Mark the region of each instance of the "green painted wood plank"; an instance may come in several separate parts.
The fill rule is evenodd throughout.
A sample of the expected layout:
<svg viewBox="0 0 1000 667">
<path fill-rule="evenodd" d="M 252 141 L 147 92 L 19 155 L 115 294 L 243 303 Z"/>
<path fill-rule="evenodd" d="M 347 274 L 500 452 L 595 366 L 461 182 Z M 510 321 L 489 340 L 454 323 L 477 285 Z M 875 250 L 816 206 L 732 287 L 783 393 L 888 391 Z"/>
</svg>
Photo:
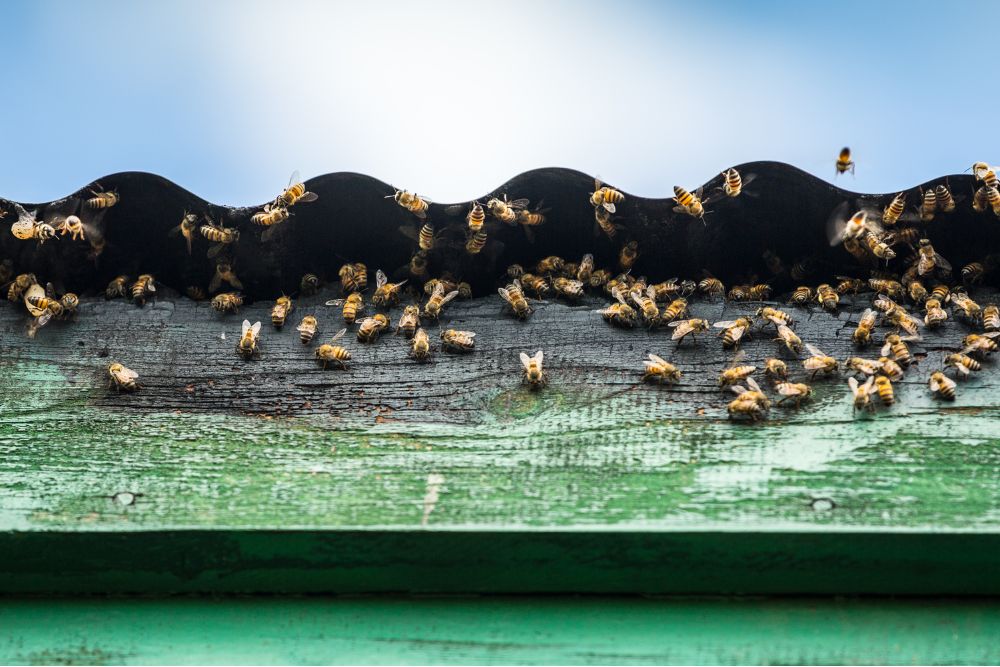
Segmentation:
<svg viewBox="0 0 1000 667">
<path fill-rule="evenodd" d="M 991 602 L 795 599 L 660 600 L 611 598 L 343 599 L 224 599 L 0 600 L 0 660 L 6 664 L 540 664 L 988 664 L 1000 661 L 1000 604 Z"/>
</svg>

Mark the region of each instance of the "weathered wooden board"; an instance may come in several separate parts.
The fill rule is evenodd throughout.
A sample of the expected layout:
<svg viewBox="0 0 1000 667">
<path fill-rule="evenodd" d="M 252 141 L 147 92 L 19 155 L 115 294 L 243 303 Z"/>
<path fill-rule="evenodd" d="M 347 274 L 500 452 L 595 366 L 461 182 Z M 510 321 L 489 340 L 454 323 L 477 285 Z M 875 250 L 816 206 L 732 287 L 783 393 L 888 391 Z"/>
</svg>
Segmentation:
<svg viewBox="0 0 1000 667">
<path fill-rule="evenodd" d="M 997 603 L 922 599 L 903 601 L 805 599 L 767 600 L 664 600 L 576 598 L 410 599 L 225 599 L 5 600 L 0 606 L 0 659 L 6 664 L 708 664 L 995 664 L 1000 658 L 996 638 L 1000 633 L 1000 610 Z"/>
</svg>

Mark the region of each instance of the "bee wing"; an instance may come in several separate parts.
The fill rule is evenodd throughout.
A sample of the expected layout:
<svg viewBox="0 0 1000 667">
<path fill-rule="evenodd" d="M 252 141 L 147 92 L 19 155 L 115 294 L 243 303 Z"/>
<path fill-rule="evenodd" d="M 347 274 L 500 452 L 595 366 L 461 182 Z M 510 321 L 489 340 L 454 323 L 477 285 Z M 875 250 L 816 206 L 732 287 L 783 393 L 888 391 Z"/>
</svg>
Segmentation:
<svg viewBox="0 0 1000 667">
<path fill-rule="evenodd" d="M 231 272 L 228 281 L 230 285 L 234 288 L 238 290 L 243 290 L 243 284 L 235 274 Z"/>
<path fill-rule="evenodd" d="M 629 305 L 627 299 L 623 296 L 622 291 L 619 286 L 615 286 L 612 290 L 612 296 L 621 303 L 625 305 Z"/>
<path fill-rule="evenodd" d="M 325 306 L 333 306 L 337 307 L 341 306 L 345 303 L 345 299 L 335 299 L 333 300 L 329 300 L 325 302 Z"/>
<path fill-rule="evenodd" d="M 825 364 L 822 360 L 816 357 L 811 357 L 804 360 L 802 365 L 808 370 L 817 370 L 823 368 Z"/>
<path fill-rule="evenodd" d="M 736 321 L 721 321 L 713 324 L 713 328 L 727 329 L 736 325 Z"/>
<path fill-rule="evenodd" d="M 318 199 L 318 194 L 311 192 L 305 192 L 297 201 L 297 203 L 307 203 L 315 201 Z"/>
<path fill-rule="evenodd" d="M 119 375 L 123 376 L 127 380 L 132 381 L 137 380 L 139 376 L 137 372 L 131 369 L 123 368 Z"/>
<path fill-rule="evenodd" d="M 732 392 L 738 395 L 741 395 L 747 392 L 747 389 L 739 385 L 736 385 L 729 388 Z"/>
<path fill-rule="evenodd" d="M 792 383 L 779 383 L 776 387 L 780 395 L 787 396 L 793 396 L 799 393 Z"/>
<path fill-rule="evenodd" d="M 602 202 L 602 206 L 607 212 L 612 214 L 616 213 L 616 207 L 614 203 L 608 202 Z"/>
<path fill-rule="evenodd" d="M 387 277 L 385 273 L 384 273 L 382 269 L 378 269 L 376 273 L 376 288 L 380 288 L 384 286 L 387 282 Z"/>
<path fill-rule="evenodd" d="M 956 387 L 955 381 L 950 378 L 946 376 L 942 376 L 941 384 L 945 387 L 952 388 Z"/>
<path fill-rule="evenodd" d="M 852 393 L 856 395 L 859 387 L 858 382 L 855 377 L 849 377 L 847 382 Z"/>
<path fill-rule="evenodd" d="M 689 321 L 684 321 L 680 322 L 672 322 L 667 325 L 672 327 L 677 326 L 671 338 L 672 340 L 676 340 L 682 338 L 693 331 L 694 328 Z"/>
<path fill-rule="evenodd" d="M 346 328 L 343 328 L 331 337 L 331 343 L 338 340 L 344 336 L 346 334 L 347 330 Z"/>
<path fill-rule="evenodd" d="M 524 368 L 527 369 L 530 367 L 531 360 L 526 353 L 522 352 L 519 355 L 520 360 Z"/>
<path fill-rule="evenodd" d="M 516 209 L 523 209 L 527 207 L 529 203 L 529 200 L 525 198 L 518 199 L 507 202 L 508 207 Z"/>
<path fill-rule="evenodd" d="M 299 170 L 295 169 L 292 173 L 289 180 L 288 185 L 289 188 L 301 182 Z"/>
<path fill-rule="evenodd" d="M 533 357 L 533 360 L 537 362 L 540 367 L 543 361 L 543 352 L 542 350 L 538 350 Z"/>
<path fill-rule="evenodd" d="M 417 230 L 412 227 L 407 225 L 404 225 L 398 228 L 401 234 L 414 241 L 418 241 L 419 234 Z"/>
<path fill-rule="evenodd" d="M 952 266 L 944 257 L 937 253 L 935 253 L 934 258 L 935 263 L 940 270 L 947 271 L 952 271 Z"/>
<path fill-rule="evenodd" d="M 756 381 L 752 378 L 748 377 L 746 380 L 748 386 L 753 390 L 759 392 L 761 391 L 761 389 Z"/>
<path fill-rule="evenodd" d="M 242 324 L 241 333 L 243 335 L 245 335 L 247 331 L 251 328 L 251 325 L 249 321 L 245 319 Z"/>
<path fill-rule="evenodd" d="M 648 356 L 649 360 L 657 364 L 661 365 L 665 365 L 669 363 L 657 355 L 649 352 Z"/>
<path fill-rule="evenodd" d="M 870 391 L 875 381 L 875 377 L 871 375 L 861 388 L 866 392 Z"/>
<path fill-rule="evenodd" d="M 888 355 L 891 350 L 892 345 L 890 343 L 886 342 L 882 347 L 880 352 L 881 356 L 888 356 Z"/>
<path fill-rule="evenodd" d="M 258 335 L 261 328 L 261 322 L 259 321 L 253 324 L 251 328 L 252 333 L 255 337 Z"/>
<path fill-rule="evenodd" d="M 513 305 L 513 300 L 507 288 L 498 288 L 498 292 L 501 297 L 507 302 Z"/>
<path fill-rule="evenodd" d="M 826 357 L 827 355 L 823 352 L 813 345 L 809 343 L 805 343 L 806 348 L 813 356 L 818 357 Z"/>
<path fill-rule="evenodd" d="M 954 367 L 964 376 L 969 376 L 970 370 L 965 365 L 959 364 L 955 364 Z"/>
<path fill-rule="evenodd" d="M 208 258 L 213 258 L 217 256 L 224 246 L 225 245 L 221 243 L 217 243 L 219 244 L 215 244 L 208 250 L 207 255 Z"/>
<path fill-rule="evenodd" d="M 463 331 L 458 332 L 458 333 L 470 338 L 474 338 L 477 334 L 475 332 Z"/>
<path fill-rule="evenodd" d="M 208 289 L 209 293 L 215 292 L 220 288 L 222 280 L 221 274 L 217 270 L 211 280 L 209 284 Z"/>
<path fill-rule="evenodd" d="M 280 227 L 279 223 L 266 228 L 261 235 L 261 241 L 264 242 L 268 241 L 276 232 Z"/>
<path fill-rule="evenodd" d="M 459 292 L 456 290 L 449 293 L 443 297 L 441 304 L 442 306 L 448 303 L 459 295 Z"/>
<path fill-rule="evenodd" d="M 745 350 L 741 349 L 735 354 L 731 364 L 731 366 L 735 366 L 739 364 L 746 359 L 747 354 Z"/>
</svg>

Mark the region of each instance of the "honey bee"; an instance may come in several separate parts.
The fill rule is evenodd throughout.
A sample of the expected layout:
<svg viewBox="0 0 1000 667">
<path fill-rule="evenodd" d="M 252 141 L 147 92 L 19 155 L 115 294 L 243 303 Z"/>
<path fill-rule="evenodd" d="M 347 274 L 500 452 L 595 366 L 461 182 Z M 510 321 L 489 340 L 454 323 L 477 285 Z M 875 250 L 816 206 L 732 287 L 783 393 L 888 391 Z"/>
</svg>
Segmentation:
<svg viewBox="0 0 1000 667">
<path fill-rule="evenodd" d="M 748 300 L 755 301 L 759 301 L 766 300 L 770 296 L 772 289 L 768 284 L 756 284 L 751 286 L 747 293 Z"/>
<path fill-rule="evenodd" d="M 404 190 L 396 190 L 393 195 L 388 195 L 384 198 L 392 198 L 395 202 L 408 211 L 421 219 L 425 219 L 431 202 L 429 199 L 420 197 L 416 193 L 412 194 Z"/>
<path fill-rule="evenodd" d="M 982 213 L 986 211 L 988 205 L 987 188 L 985 185 L 975 190 L 972 201 L 972 207 L 975 213 Z"/>
<path fill-rule="evenodd" d="M 104 209 L 111 208 L 119 202 L 120 198 L 117 191 L 108 191 L 102 192 L 91 190 L 92 197 L 85 200 L 88 207 L 95 209 Z"/>
<path fill-rule="evenodd" d="M 290 315 L 294 308 L 293 302 L 291 298 L 283 295 L 277 298 L 271 310 L 271 317 L 272 325 L 278 329 L 282 328 L 288 315 Z"/>
<path fill-rule="evenodd" d="M 830 284 L 822 284 L 817 287 L 817 300 L 824 309 L 831 312 L 836 311 L 839 303 L 839 296 Z"/>
<path fill-rule="evenodd" d="M 814 297 L 813 290 L 807 286 L 798 286 L 792 293 L 790 303 L 800 306 L 806 306 Z"/>
<path fill-rule="evenodd" d="M 387 307 L 398 304 L 402 286 L 408 281 L 404 280 L 399 283 L 390 283 L 383 271 L 379 269 L 376 274 L 376 290 L 372 297 L 372 301 L 376 306 Z"/>
<path fill-rule="evenodd" d="M 806 370 L 812 371 L 811 378 L 815 378 L 816 374 L 821 373 L 828 374 L 837 371 L 839 364 L 834 358 L 827 355 L 813 345 L 806 343 L 805 347 L 812 356 L 803 361 L 803 365 Z"/>
<path fill-rule="evenodd" d="M 77 215 L 69 215 L 59 221 L 58 224 L 53 225 L 54 229 L 60 233 L 60 236 L 70 235 L 71 240 L 86 240 L 85 234 L 87 227 Z"/>
<path fill-rule="evenodd" d="M 957 386 L 954 380 L 948 377 L 942 371 L 934 371 L 930 376 L 928 384 L 930 392 L 937 398 L 950 401 L 955 400 Z"/>
<path fill-rule="evenodd" d="M 952 367 L 958 372 L 957 377 L 961 379 L 967 378 L 971 372 L 981 370 L 981 363 L 965 354 L 959 353 L 953 353 L 945 356 L 943 362 L 945 368 Z"/>
<path fill-rule="evenodd" d="M 242 324 L 241 335 L 240 339 L 236 345 L 236 351 L 238 355 L 247 360 L 259 356 L 259 351 L 258 344 L 261 325 L 259 321 L 251 325 L 248 320 L 244 320 Z"/>
<path fill-rule="evenodd" d="M 595 289 L 603 287 L 611 278 L 611 273 L 606 269 L 600 269 L 594 271 L 591 275 L 590 279 L 588 282 L 588 286 Z"/>
<path fill-rule="evenodd" d="M 105 298 L 110 300 L 111 299 L 119 297 L 125 297 L 128 291 L 129 276 L 125 275 L 119 275 L 110 281 L 105 291 Z M 31 282 L 34 282 L 33 277 Z"/>
<path fill-rule="evenodd" d="M 442 332 L 440 336 L 442 343 L 444 349 L 456 352 L 468 352 L 473 350 L 475 342 L 474 339 L 476 334 L 473 332 L 449 329 Z"/>
<path fill-rule="evenodd" d="M 425 251 L 421 250 L 414 254 L 409 263 L 408 268 L 409 273 L 412 277 L 419 278 L 426 277 L 427 273 L 428 260 Z"/>
<path fill-rule="evenodd" d="M 27 273 L 17 275 L 8 288 L 7 299 L 12 302 L 17 302 L 21 300 L 29 288 L 38 282 L 34 274 Z M 122 296 L 125 296 L 123 291 Z"/>
<path fill-rule="evenodd" d="M 603 231 L 609 239 L 613 239 L 618 232 L 618 226 L 613 223 L 611 213 L 601 207 L 595 209 L 594 215 L 595 219 L 595 237 L 598 233 L 598 230 Z"/>
<path fill-rule="evenodd" d="M 303 296 L 307 296 L 315 294 L 318 291 L 321 284 L 320 278 L 316 275 L 311 273 L 307 273 L 300 279 L 300 292 Z"/>
<path fill-rule="evenodd" d="M 373 343 L 377 339 L 379 335 L 389 327 L 391 323 L 390 319 L 384 314 L 378 313 L 372 316 L 367 317 L 361 321 L 357 334 L 357 338 L 359 342 L 368 343 Z"/>
<path fill-rule="evenodd" d="M 872 231 L 878 231 L 877 227 L 869 220 L 869 213 L 865 210 L 859 210 L 845 220 L 844 218 L 840 217 L 840 211 L 845 211 L 847 205 L 845 202 L 835 213 L 836 218 L 833 227 L 834 232 L 831 239 L 831 244 L 835 244 L 838 242 L 846 243 L 849 241 L 862 239 L 867 232 Z"/>
<path fill-rule="evenodd" d="M 29 288 L 28 292 L 24 298 L 25 304 L 31 315 L 36 318 L 32 328 L 29 331 L 29 337 L 33 337 L 38 328 L 46 325 L 52 317 L 57 317 L 63 314 L 63 307 L 60 301 L 50 296 L 39 286 L 37 286 L 38 294 L 33 293 L 33 288 Z"/>
<path fill-rule="evenodd" d="M 783 311 L 769 306 L 765 306 L 757 310 L 756 316 L 761 318 L 775 325 L 786 325 L 790 326 L 794 323 L 790 315 Z"/>
<path fill-rule="evenodd" d="M 143 306 L 147 300 L 155 293 L 156 289 L 154 277 L 150 274 L 143 274 L 138 277 L 135 283 L 133 283 L 130 289 L 132 299 L 138 306 Z"/>
<path fill-rule="evenodd" d="M 239 290 L 243 289 L 243 285 L 235 273 L 231 263 L 226 260 L 218 260 L 216 266 L 216 270 L 209 284 L 209 292 L 216 292 L 221 286 L 224 281 L 233 288 Z"/>
<path fill-rule="evenodd" d="M 560 273 L 565 265 L 565 260 L 556 256 L 548 256 L 539 261 L 536 267 L 536 273 L 543 275 L 546 275 L 556 273 Z"/>
<path fill-rule="evenodd" d="M 894 394 L 892 382 L 889 378 L 883 375 L 879 375 L 875 377 L 874 387 L 882 403 L 887 407 L 891 406 L 894 402 Z"/>
<path fill-rule="evenodd" d="M 620 288 L 616 287 L 613 290 L 613 295 L 618 301 L 611 304 L 606 308 L 597 312 L 601 314 L 604 319 L 611 324 L 625 328 L 632 328 L 635 324 L 638 316 L 636 312 L 627 301 Z"/>
<path fill-rule="evenodd" d="M 652 286 L 648 286 L 645 292 L 637 291 L 630 292 L 629 296 L 638 309 L 644 321 L 651 327 L 660 323 L 660 312 L 655 300 L 656 291 Z M 678 306 L 679 310 L 676 314 L 670 313 L 674 316 L 669 319 L 675 319 L 681 315 L 686 309 L 686 301 L 680 299 L 683 303 Z"/>
<path fill-rule="evenodd" d="M 755 422 L 763 418 L 770 409 L 770 401 L 753 378 L 747 378 L 747 385 L 749 389 L 737 385 L 729 388 L 738 396 L 727 407 L 727 411 L 731 419 L 743 417 L 748 417 Z"/>
<path fill-rule="evenodd" d="M 471 233 L 475 233 L 481 230 L 485 221 L 485 212 L 482 206 L 479 202 L 474 202 L 470 211 L 467 215 L 467 222 L 468 228 Z"/>
<path fill-rule="evenodd" d="M 546 219 L 545 215 L 538 211 L 519 210 L 517 213 L 516 223 L 523 226 L 527 234 L 530 230 L 526 228 L 539 226 L 545 223 Z M 533 236 L 529 233 L 529 241 L 533 241 Z"/>
<path fill-rule="evenodd" d="M 411 348 L 409 354 L 412 358 L 418 361 L 425 361 L 429 359 L 431 354 L 431 348 L 429 336 L 423 328 L 418 328 L 414 333 L 411 342 Z"/>
<path fill-rule="evenodd" d="M 985 331 L 990 332 L 1000 331 L 1000 307 L 991 303 L 983 309 L 983 314 L 982 321 Z"/>
<path fill-rule="evenodd" d="M 530 358 L 526 353 L 520 352 L 519 356 L 523 369 L 523 381 L 529 384 L 532 389 L 536 390 L 547 386 L 548 381 L 543 371 L 543 351 L 539 350 Z"/>
<path fill-rule="evenodd" d="M 568 299 L 577 299 L 584 295 L 583 285 L 580 281 L 563 277 L 556 277 L 552 282 L 552 286 L 556 293 Z"/>
<path fill-rule="evenodd" d="M 434 248 L 436 240 L 435 229 L 431 222 L 426 222 L 417 230 L 410 226 L 406 226 L 400 227 L 400 232 L 409 239 L 416 241 L 420 250 L 425 253 L 430 251 Z"/>
<path fill-rule="evenodd" d="M 547 281 L 543 278 L 532 274 L 524 273 L 521 279 L 521 284 L 532 291 L 540 298 L 550 291 L 550 287 Z"/>
<path fill-rule="evenodd" d="M 956 291 L 951 294 L 950 299 L 956 314 L 961 318 L 972 323 L 977 323 L 982 316 L 982 310 L 981 306 L 969 297 L 965 292 L 960 291 Z"/>
<path fill-rule="evenodd" d="M 470 283 L 462 281 L 457 284 L 456 288 L 459 293 L 459 298 L 466 299 L 471 299 L 473 295 L 472 288 Z"/>
<path fill-rule="evenodd" d="M 511 225 L 516 224 L 518 216 L 518 210 L 525 208 L 529 202 L 527 199 L 518 199 L 511 201 L 507 201 L 507 196 L 505 193 L 502 200 L 495 197 L 488 200 L 486 209 L 495 217 L 502 222 Z"/>
<path fill-rule="evenodd" d="M 865 310 L 861 317 L 857 327 L 852 336 L 852 339 L 855 345 L 862 347 L 869 345 L 871 342 L 871 334 L 876 322 L 876 312 L 870 308 Z"/>
<path fill-rule="evenodd" d="M 192 247 L 195 235 L 198 231 L 198 216 L 192 213 L 185 211 L 179 225 L 170 230 L 169 236 L 175 236 L 181 233 L 186 242 L 188 254 L 192 255 Z"/>
<path fill-rule="evenodd" d="M 1000 216 L 1000 188 L 993 186 L 985 186 L 985 197 L 993 212 L 996 216 Z"/>
<path fill-rule="evenodd" d="M 944 303 L 949 301 L 951 297 L 951 291 L 949 287 L 942 283 L 937 283 L 932 288 L 930 296 L 932 298 L 938 299 L 940 302 Z"/>
<path fill-rule="evenodd" d="M 725 286 L 721 281 L 709 275 L 698 283 L 698 288 L 705 294 L 711 298 L 717 296 L 723 295 L 725 292 Z"/>
<path fill-rule="evenodd" d="M 210 248 L 207 253 L 207 257 L 212 258 L 216 256 L 223 248 L 238 241 L 239 237 L 239 231 L 234 228 L 226 228 L 216 225 L 209 220 L 209 224 L 203 225 L 198 229 L 202 236 L 214 244 Z"/>
<path fill-rule="evenodd" d="M 109 378 L 109 389 L 114 387 L 118 392 L 125 391 L 130 392 L 135 391 L 141 387 L 137 382 L 139 375 L 134 371 L 117 362 L 109 364 L 107 371 Z"/>
<path fill-rule="evenodd" d="M 269 204 L 264 206 L 264 210 L 251 216 L 251 222 L 254 224 L 267 227 L 261 234 L 261 241 L 268 241 L 278 228 L 279 224 L 287 220 L 291 215 L 287 208 L 281 206 L 273 207 Z"/>
<path fill-rule="evenodd" d="M 318 196 L 314 193 L 306 191 L 306 186 L 300 180 L 299 172 L 296 170 L 292 174 L 289 180 L 289 184 L 279 196 L 274 200 L 274 206 L 283 207 L 290 207 L 300 203 L 306 203 L 318 200 Z"/>
<path fill-rule="evenodd" d="M 868 376 L 872 376 L 882 370 L 882 365 L 879 361 L 855 357 L 850 357 L 844 361 L 844 366 L 846 370 L 856 373 L 861 373 Z"/>
<path fill-rule="evenodd" d="M 21 240 L 37 240 L 40 245 L 52 238 L 56 238 L 56 229 L 50 224 L 36 220 L 35 214 L 27 212 L 24 208 L 15 203 L 15 209 L 18 213 L 18 220 L 13 223 L 10 228 L 12 235 Z"/>
<path fill-rule="evenodd" d="M 881 353 L 882 357 L 889 357 L 904 366 L 910 366 L 913 362 L 913 358 L 907 345 L 909 341 L 919 340 L 919 337 L 911 336 L 902 337 L 894 333 L 888 333 L 885 337 Z"/>
<path fill-rule="evenodd" d="M 341 283 L 343 293 L 348 294 L 354 292 L 363 292 L 367 286 L 367 268 L 363 263 L 344 264 L 340 269 L 338 273 Z"/>
<path fill-rule="evenodd" d="M 890 246 L 882 241 L 877 235 L 869 231 L 865 235 L 865 241 L 872 255 L 881 260 L 888 262 L 896 257 L 896 253 L 892 250 Z"/>
<path fill-rule="evenodd" d="M 694 194 L 679 186 L 674 186 L 674 200 L 677 205 L 673 210 L 679 213 L 684 213 L 692 217 L 701 219 L 704 222 L 705 211 L 701 197 L 704 189 L 701 188 Z"/>
<path fill-rule="evenodd" d="M 723 329 L 721 333 L 723 347 L 728 349 L 737 346 L 745 336 L 749 338 L 749 332 L 752 326 L 753 322 L 750 317 L 741 317 L 732 321 L 722 321 L 714 323 L 712 327 Z"/>
<path fill-rule="evenodd" d="M 244 300 L 241 295 L 234 293 L 222 293 L 215 296 L 211 301 L 212 308 L 219 312 L 235 312 L 243 305 Z"/>
<path fill-rule="evenodd" d="M 900 192 L 892 199 L 890 203 L 883 211 L 882 221 L 885 226 L 892 226 L 896 224 L 905 211 L 906 201 L 906 196 L 905 192 Z"/>
<path fill-rule="evenodd" d="M 670 340 L 677 341 L 677 347 L 681 344 L 686 337 L 690 335 L 692 340 L 695 341 L 695 334 L 708 331 L 710 327 L 710 323 L 703 319 L 694 318 L 683 320 L 675 320 L 668 323 L 668 327 L 675 328 Z"/>
<path fill-rule="evenodd" d="M 949 189 L 946 185 L 939 185 L 934 188 L 937 206 L 943 213 L 950 213 L 954 211 L 956 207 L 956 202 Z"/>
<path fill-rule="evenodd" d="M 961 271 L 963 282 L 969 285 L 973 285 L 981 283 L 986 272 L 984 264 L 980 262 L 973 262 L 964 266 Z"/>
<path fill-rule="evenodd" d="M 933 328 L 942 325 L 947 319 L 947 313 L 942 309 L 940 300 L 933 298 L 929 298 L 924 302 L 925 312 L 924 322 L 926 326 Z"/>
<path fill-rule="evenodd" d="M 458 291 L 454 290 L 446 294 L 444 284 L 439 282 L 436 286 L 433 292 L 424 308 L 423 315 L 431 319 L 438 319 L 442 310 L 445 305 L 458 296 Z"/>
<path fill-rule="evenodd" d="M 731 301 L 744 301 L 748 299 L 750 287 L 749 285 L 733 285 L 730 289 L 726 297 Z"/>
<path fill-rule="evenodd" d="M 886 295 L 892 299 L 903 299 L 907 293 L 900 282 L 893 280 L 873 278 L 869 280 L 869 287 L 878 294 Z"/>
<path fill-rule="evenodd" d="M 919 241 L 918 273 L 922 276 L 928 274 L 936 268 L 945 271 L 951 271 L 951 265 L 941 255 L 936 252 L 928 239 L 924 238 Z"/>
<path fill-rule="evenodd" d="M 322 364 L 325 371 L 330 363 L 336 364 L 342 370 L 346 370 L 346 362 L 351 360 L 351 354 L 346 348 L 333 344 L 346 334 L 347 330 L 345 327 L 331 337 L 330 341 L 319 346 L 316 350 L 315 355 L 318 362 Z"/>
<path fill-rule="evenodd" d="M 396 333 L 402 332 L 406 338 L 411 338 L 416 330 L 420 326 L 420 309 L 418 305 L 407 305 L 404 309 L 397 324 Z"/>
<path fill-rule="evenodd" d="M 721 372 L 718 379 L 718 387 L 723 388 L 728 387 L 741 382 L 757 370 L 755 366 L 740 364 L 746 357 L 745 353 L 741 350 L 734 358 L 729 367 Z"/>
<path fill-rule="evenodd" d="M 773 381 L 781 380 L 782 381 L 787 380 L 788 375 L 787 370 L 787 366 L 784 361 L 774 358 L 765 358 L 764 375 Z"/>
<path fill-rule="evenodd" d="M 905 245 L 912 246 L 918 242 L 922 234 L 920 230 L 914 227 L 904 227 L 884 234 L 881 238 L 888 246 Z"/>
<path fill-rule="evenodd" d="M 970 354 L 975 353 L 981 358 L 997 350 L 998 345 L 994 338 L 1000 336 L 1000 332 L 988 332 L 983 334 L 970 334 L 965 337 L 962 342 L 962 354 Z"/>
<path fill-rule="evenodd" d="M 465 249 L 468 254 L 479 254 L 485 246 L 487 241 L 487 233 L 485 229 L 482 229 L 477 232 L 468 236 Z"/>
<path fill-rule="evenodd" d="M 444 287 L 445 292 L 449 292 L 457 289 L 459 285 L 446 278 L 432 278 L 424 283 L 423 289 L 425 294 L 429 296 L 433 294 L 440 284 Z"/>
<path fill-rule="evenodd" d="M 616 204 L 622 203 L 625 199 L 624 194 L 617 190 L 603 185 L 599 179 L 595 179 L 595 191 L 590 194 L 589 201 L 594 208 L 602 208 L 609 213 L 616 213 Z"/>
<path fill-rule="evenodd" d="M 622 271 L 630 271 L 638 257 L 638 243 L 633 240 L 623 245 L 619 253 L 618 262 Z"/>
<path fill-rule="evenodd" d="M 76 294 L 67 292 L 60 298 L 60 302 L 62 309 L 62 317 L 68 318 L 76 314 L 77 309 L 79 305 L 79 298 Z"/>
<path fill-rule="evenodd" d="M 594 259 L 593 255 L 588 253 L 583 256 L 578 269 L 575 273 L 576 279 L 584 283 L 589 284 L 591 278 L 594 270 Z"/>
<path fill-rule="evenodd" d="M 309 344 L 317 333 L 318 327 L 318 322 L 316 317 L 312 315 L 305 315 L 296 330 L 300 333 L 300 339 L 303 344 Z"/>
<path fill-rule="evenodd" d="M 897 306 L 888 310 L 884 311 L 886 320 L 890 325 L 895 326 L 901 329 L 911 336 L 915 336 L 919 333 L 920 320 L 906 312 L 902 307 Z M 875 306 L 878 306 L 878 302 L 876 302 Z"/>
<path fill-rule="evenodd" d="M 744 179 L 735 168 L 731 168 L 721 173 L 724 179 L 722 189 L 725 195 L 729 197 L 738 197 L 742 192 L 744 187 L 756 178 L 756 174 L 748 174 Z"/>
<path fill-rule="evenodd" d="M 649 353 L 648 360 L 644 361 L 644 372 L 641 380 L 645 382 L 664 384 L 675 384 L 680 381 L 682 374 L 680 370 L 670 363 L 655 354 Z"/>
<path fill-rule="evenodd" d="M 841 150 L 835 164 L 836 170 L 836 174 L 843 174 L 849 171 L 853 174 L 855 173 L 855 163 L 851 157 L 851 151 L 849 147 L 844 147 Z"/>
<path fill-rule="evenodd" d="M 935 191 L 932 188 L 922 192 L 920 208 L 920 220 L 925 223 L 933 220 L 937 207 L 937 199 Z"/>
<path fill-rule="evenodd" d="M 905 374 L 904 368 L 891 359 L 883 356 L 879 358 L 878 362 L 880 365 L 882 374 L 883 374 L 892 381 L 901 381 Z"/>
<path fill-rule="evenodd" d="M 527 300 L 524 295 L 520 282 L 515 279 L 514 283 L 498 289 L 499 294 L 509 306 L 513 314 L 519 319 L 524 320 L 533 312 Z"/>
<path fill-rule="evenodd" d="M 802 383 L 781 382 L 776 384 L 775 388 L 782 397 L 778 402 L 779 405 L 788 400 L 794 401 L 795 407 L 799 408 L 802 402 L 811 398 L 812 393 L 812 389 L 808 384 Z"/>
<path fill-rule="evenodd" d="M 871 397 L 875 380 L 875 376 L 868 378 L 864 384 L 859 384 L 856 378 L 850 376 L 847 381 L 851 391 L 853 400 L 852 412 L 865 411 L 874 412 L 875 407 L 871 401 Z"/>
<path fill-rule="evenodd" d="M 194 285 L 186 287 L 186 294 L 188 298 L 194 301 L 201 301 L 207 298 L 207 294 L 204 289 L 198 286 L 192 286 Z"/>
<path fill-rule="evenodd" d="M 929 294 L 925 286 L 918 280 L 913 280 L 907 284 L 907 289 L 909 297 L 914 303 L 921 304 L 928 298 Z"/>
<path fill-rule="evenodd" d="M 687 312 L 687 300 L 682 297 L 678 297 L 670 302 L 663 310 L 659 319 L 659 323 L 671 323 L 679 318 L 683 317 Z"/>
<path fill-rule="evenodd" d="M 326 306 L 343 306 L 342 315 L 346 324 L 351 325 L 356 321 L 357 314 L 364 309 L 364 304 L 362 295 L 358 292 L 354 292 L 344 299 L 331 300 L 326 302 Z"/>
<path fill-rule="evenodd" d="M 992 170 L 989 164 L 985 162 L 975 162 L 970 169 L 972 172 L 975 180 L 980 181 L 984 180 L 987 174 Z M 996 178 L 995 172 L 993 177 Z"/>
</svg>

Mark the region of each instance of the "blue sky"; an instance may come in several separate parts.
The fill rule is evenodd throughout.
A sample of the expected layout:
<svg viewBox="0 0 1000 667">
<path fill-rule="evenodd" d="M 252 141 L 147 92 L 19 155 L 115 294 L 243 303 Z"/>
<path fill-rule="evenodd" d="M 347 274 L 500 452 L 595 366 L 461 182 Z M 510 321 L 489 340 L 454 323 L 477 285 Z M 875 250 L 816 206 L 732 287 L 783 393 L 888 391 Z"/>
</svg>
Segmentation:
<svg viewBox="0 0 1000 667">
<path fill-rule="evenodd" d="M 297 168 L 305 177 L 340 170 L 364 172 L 444 202 L 480 196 L 522 170 L 552 165 L 580 168 L 637 195 L 668 196 L 673 184 L 698 185 L 729 165 L 756 159 L 782 159 L 831 180 L 836 153 L 843 144 L 851 145 L 859 166 L 845 186 L 862 191 L 892 191 L 966 168 L 977 159 L 1000 163 L 1000 137 L 995 130 L 1000 101 L 996 75 L 1000 2 L 747 2 L 535 2 L 436 2 L 324 3 L 312 2 L 5 2 L 0 5 L 0 71 L 6 95 L 0 107 L 3 153 L 0 163 L 0 195 L 24 201 L 55 199 L 104 174 L 125 170 L 154 171 L 217 203 L 253 204 L 268 200 Z"/>
</svg>

